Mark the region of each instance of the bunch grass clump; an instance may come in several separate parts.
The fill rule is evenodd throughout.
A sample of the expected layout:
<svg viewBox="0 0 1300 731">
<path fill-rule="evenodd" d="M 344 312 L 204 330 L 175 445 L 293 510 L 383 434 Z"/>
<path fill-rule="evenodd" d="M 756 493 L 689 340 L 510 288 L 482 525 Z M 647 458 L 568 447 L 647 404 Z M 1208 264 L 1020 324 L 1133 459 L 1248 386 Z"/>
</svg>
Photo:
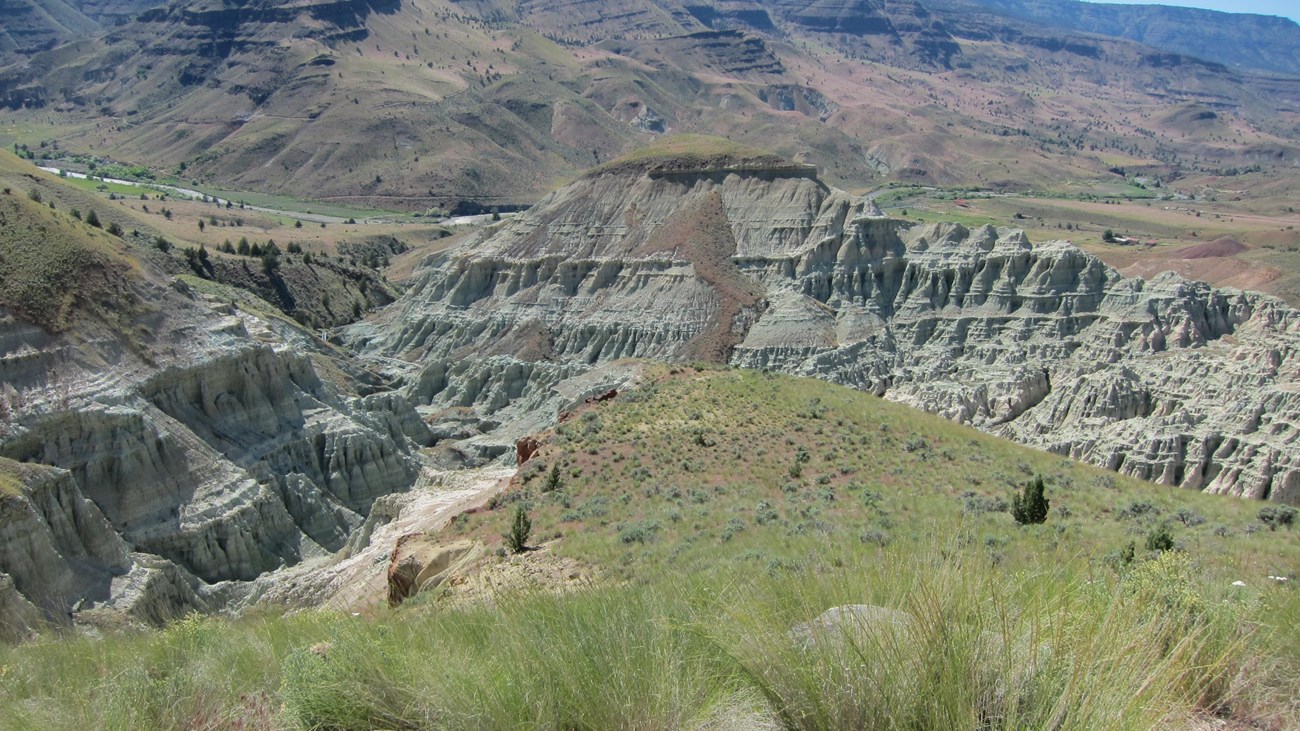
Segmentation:
<svg viewBox="0 0 1300 731">
<path fill-rule="evenodd" d="M 703 729 L 730 723 L 744 727 L 802 729 L 1170 729 L 1203 715 L 1245 713 L 1287 687 L 1285 653 L 1260 652 L 1277 640 L 1262 618 L 1285 604 L 1284 616 L 1295 617 L 1294 596 L 1270 595 L 1230 602 L 1206 595 L 1186 559 L 1160 557 L 1126 575 L 1092 576 L 1087 563 L 1056 556 L 1050 570 L 1006 573 L 983 561 L 887 549 L 865 564 L 827 544 L 823 560 L 781 577 L 730 573 L 725 581 L 664 575 L 648 582 L 597 587 L 565 595 L 524 592 L 497 595 L 489 605 L 428 604 L 365 616 L 327 611 L 239 620 L 189 617 L 160 632 L 37 642 L 0 651 L 0 712 L 14 728 L 480 729 L 484 728 Z"/>
</svg>

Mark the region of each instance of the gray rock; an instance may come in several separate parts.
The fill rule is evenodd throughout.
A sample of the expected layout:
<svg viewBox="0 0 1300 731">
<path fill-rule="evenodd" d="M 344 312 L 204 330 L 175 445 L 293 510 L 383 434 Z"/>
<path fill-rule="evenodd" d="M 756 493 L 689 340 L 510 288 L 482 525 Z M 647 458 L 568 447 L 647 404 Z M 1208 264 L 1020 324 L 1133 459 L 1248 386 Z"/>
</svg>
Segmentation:
<svg viewBox="0 0 1300 731">
<path fill-rule="evenodd" d="M 141 296 L 159 305 L 138 324 L 141 335 L 87 321 L 76 337 L 53 336 L 0 314 L 0 371 L 4 376 L 5 423 L 0 424 L 0 457 L 17 461 L 21 494 L 0 500 L 0 567 L 11 587 L 3 601 L 15 612 L 14 626 L 26 626 L 26 606 L 35 607 L 45 620 L 66 625 L 75 612 L 91 609 L 120 610 L 147 623 L 219 607 L 248 593 L 232 585 L 343 547 L 376 498 L 411 488 L 421 468 L 416 449 L 432 441 L 419 416 L 400 393 L 362 399 L 342 394 L 317 376 L 311 355 L 320 345 L 305 332 L 279 320 L 264 320 L 222 302 L 208 302 L 187 288 L 160 287 L 146 279 Z"/>
<path fill-rule="evenodd" d="M 1290 503 L 1300 502 L 1300 434 L 1288 415 L 1300 407 L 1300 316 L 1276 298 L 1188 281 L 1168 272 L 1151 280 L 1129 279 L 1065 241 L 1032 245 L 1020 230 L 913 224 L 881 216 L 870 202 L 828 188 L 804 172 L 785 170 L 677 171 L 672 174 L 600 170 L 550 195 L 530 211 L 426 262 L 410 289 L 380 321 L 347 332 L 356 346 L 381 357 L 412 357 L 426 367 L 407 395 L 417 407 L 455 405 L 497 413 L 528 402 L 577 370 L 631 356 L 688 360 L 710 351 L 734 365 L 819 377 L 884 396 L 1034 446 L 1163 484 Z"/>
<path fill-rule="evenodd" d="M 28 639 L 33 636 L 35 628 L 42 624 L 42 612 L 25 597 L 17 588 L 11 576 L 0 572 L 0 641 L 12 643 Z"/>
</svg>

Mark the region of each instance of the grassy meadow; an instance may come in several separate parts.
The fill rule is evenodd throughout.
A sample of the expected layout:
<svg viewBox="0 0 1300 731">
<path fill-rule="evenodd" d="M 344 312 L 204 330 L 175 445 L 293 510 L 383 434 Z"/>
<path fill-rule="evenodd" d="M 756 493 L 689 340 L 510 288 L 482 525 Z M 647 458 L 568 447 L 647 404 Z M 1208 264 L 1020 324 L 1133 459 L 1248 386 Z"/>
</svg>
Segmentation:
<svg viewBox="0 0 1300 731">
<path fill-rule="evenodd" d="M 1262 505 L 1140 483 L 1009 443 L 851 390 L 817 381 L 743 371 L 662 367 L 647 387 L 583 407 L 544 437 L 542 450 L 488 507 L 455 520 L 448 539 L 469 536 L 497 547 L 518 509 L 531 517 L 530 551 L 490 558 L 476 578 L 561 557 L 592 568 L 583 587 L 559 593 L 541 582 L 469 599 L 456 580 L 391 610 L 254 613 L 239 619 L 189 617 L 159 631 L 115 631 L 100 637 L 48 637 L 0 651 L 0 716 L 12 728 L 363 729 L 1012 729 L 1291 728 L 1300 722 L 1295 690 L 1300 671 L 1300 599 L 1293 587 L 1300 545 L 1291 526 L 1259 519 Z M 1045 524 L 1018 526 L 1006 510 L 1019 484 L 1043 475 L 1051 507 Z M 843 622 L 817 621 L 829 608 L 854 606 Z"/>
</svg>

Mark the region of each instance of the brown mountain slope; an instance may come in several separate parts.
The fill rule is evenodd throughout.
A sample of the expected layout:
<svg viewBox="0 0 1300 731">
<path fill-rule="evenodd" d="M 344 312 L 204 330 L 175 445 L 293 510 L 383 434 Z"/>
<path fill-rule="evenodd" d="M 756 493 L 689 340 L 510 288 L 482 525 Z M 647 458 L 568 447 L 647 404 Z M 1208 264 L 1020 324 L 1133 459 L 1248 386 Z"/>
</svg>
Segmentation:
<svg viewBox="0 0 1300 731">
<path fill-rule="evenodd" d="M 671 132 L 708 132 L 762 145 L 818 166 L 830 182 L 856 189 L 893 181 L 1024 189 L 1106 178 L 1115 164 L 1161 176 L 1289 171 L 1300 153 L 1300 80 L 1245 76 L 1211 64 L 1119 40 L 1056 33 L 987 18 L 957 27 L 915 3 L 851 2 L 674 5 L 628 4 L 615 14 L 594 0 L 556 6 L 410 1 L 320 0 L 303 4 L 261 0 L 231 7 L 184 1 L 151 11 L 93 43 L 57 49 L 0 73 L 10 92 L 6 117 L 21 124 L 38 120 L 69 148 L 101 153 L 197 179 L 316 198 L 344 199 L 394 207 L 474 210 L 527 203 L 579 171 Z"/>
</svg>

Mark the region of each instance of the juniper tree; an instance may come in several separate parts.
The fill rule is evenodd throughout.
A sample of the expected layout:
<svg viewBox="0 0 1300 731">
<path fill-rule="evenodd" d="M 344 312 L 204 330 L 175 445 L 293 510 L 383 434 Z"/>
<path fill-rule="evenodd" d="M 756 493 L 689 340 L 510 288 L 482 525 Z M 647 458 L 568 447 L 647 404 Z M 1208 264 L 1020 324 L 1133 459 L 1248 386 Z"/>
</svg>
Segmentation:
<svg viewBox="0 0 1300 731">
<path fill-rule="evenodd" d="M 511 553 L 516 554 L 524 552 L 527 548 L 527 541 L 531 532 L 531 521 L 523 505 L 516 505 L 511 523 L 510 530 L 503 535 L 507 550 Z"/>
<path fill-rule="evenodd" d="M 559 463 L 553 465 L 542 488 L 542 492 L 547 493 L 558 490 L 563 486 L 560 472 Z"/>
<path fill-rule="evenodd" d="M 1031 481 L 1026 483 L 1021 493 L 1012 497 L 1012 514 L 1016 522 L 1021 525 L 1030 524 L 1040 524 L 1046 521 L 1049 506 L 1049 502 L 1045 495 L 1045 486 L 1041 476 L 1037 476 Z"/>
</svg>

